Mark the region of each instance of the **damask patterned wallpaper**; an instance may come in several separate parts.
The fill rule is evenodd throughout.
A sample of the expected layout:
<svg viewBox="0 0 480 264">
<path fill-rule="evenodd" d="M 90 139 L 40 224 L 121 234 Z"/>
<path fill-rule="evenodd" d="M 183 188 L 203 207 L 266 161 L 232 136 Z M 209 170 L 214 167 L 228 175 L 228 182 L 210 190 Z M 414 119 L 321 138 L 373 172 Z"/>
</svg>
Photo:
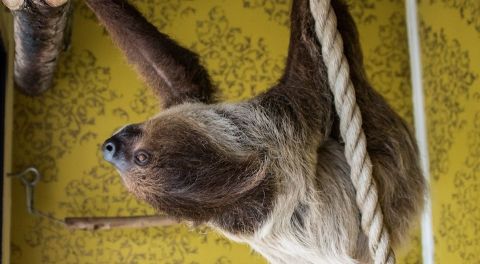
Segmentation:
<svg viewBox="0 0 480 264">
<path fill-rule="evenodd" d="M 433 219 L 435 238 L 436 263 L 480 263 L 480 0 L 421 0 L 420 5 L 422 53 L 425 91 L 426 96 L 432 185 L 433 205 Z"/>
<path fill-rule="evenodd" d="M 30 98 L 17 93 L 15 97 L 14 167 L 19 170 L 32 163 L 45 175 L 36 192 L 37 207 L 57 217 L 74 216 L 103 216 L 152 214 L 152 210 L 126 193 L 116 172 L 102 160 L 99 150 L 101 142 L 117 128 L 128 122 L 142 121 L 158 111 L 154 97 L 113 46 L 108 36 L 82 1 L 76 1 L 73 25 L 72 45 L 62 58 L 53 88 L 39 98 Z M 437 251 L 437 258 L 443 261 L 444 254 L 460 262 L 437 262 L 442 263 L 479 263 L 465 260 L 479 259 L 478 241 L 479 199 L 479 142 L 480 124 L 478 70 L 479 50 L 474 48 L 480 34 L 479 8 L 476 0 L 422 0 L 422 36 L 424 40 L 426 84 L 429 107 L 429 126 L 434 132 L 430 134 L 434 193 L 441 203 L 434 205 L 437 245 L 446 252 Z M 239 100 L 251 97 L 269 87 L 279 76 L 283 68 L 288 44 L 290 0 L 133 0 L 150 21 L 182 44 L 197 51 L 221 90 L 219 97 L 226 100 Z M 117 230 L 92 232 L 67 230 L 52 222 L 31 217 L 26 213 L 23 187 L 16 181 L 13 187 L 13 220 L 12 255 L 13 263 L 159 263 L 177 264 L 190 263 L 266 263 L 246 246 L 233 243 L 205 228 L 192 229 L 182 226 L 128 230 Z M 403 0 L 349 0 L 352 10 L 359 27 L 369 77 L 374 85 L 403 117 L 412 124 L 411 88 Z M 399 253 L 400 263 L 421 263 L 419 236 L 414 234 L 410 246 Z M 453 19 L 437 21 L 434 14 L 439 9 Z M 459 141 L 464 145 L 459 149 L 455 146 Z M 460 151 L 463 155 L 452 155 L 453 151 Z"/>
</svg>

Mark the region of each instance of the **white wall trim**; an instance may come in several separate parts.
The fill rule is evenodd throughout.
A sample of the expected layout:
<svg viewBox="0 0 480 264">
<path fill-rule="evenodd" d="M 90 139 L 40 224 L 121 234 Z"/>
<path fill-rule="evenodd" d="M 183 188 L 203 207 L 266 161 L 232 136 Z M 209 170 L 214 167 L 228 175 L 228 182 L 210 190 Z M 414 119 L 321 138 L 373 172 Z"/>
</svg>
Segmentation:
<svg viewBox="0 0 480 264">
<path fill-rule="evenodd" d="M 430 180 L 429 160 L 428 145 L 427 130 L 425 108 L 422 78 L 422 70 L 421 53 L 419 33 L 418 12 L 416 0 L 405 0 L 408 39 L 410 58 L 410 62 L 413 106 L 414 116 L 415 132 L 420 154 L 421 165 L 428 187 Z M 424 264 L 434 264 L 434 239 L 432 223 L 431 197 L 429 192 L 426 200 L 421 222 L 422 242 L 422 255 Z"/>
</svg>

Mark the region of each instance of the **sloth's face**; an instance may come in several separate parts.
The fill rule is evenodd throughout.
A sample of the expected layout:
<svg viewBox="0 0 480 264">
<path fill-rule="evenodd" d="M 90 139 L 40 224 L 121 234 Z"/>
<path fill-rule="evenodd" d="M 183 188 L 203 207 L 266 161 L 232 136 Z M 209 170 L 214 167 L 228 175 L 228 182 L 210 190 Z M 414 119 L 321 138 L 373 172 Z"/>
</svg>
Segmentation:
<svg viewBox="0 0 480 264">
<path fill-rule="evenodd" d="M 141 199 L 146 201 L 159 210 L 178 217 L 195 220 L 208 220 L 212 215 L 220 213 L 222 209 L 238 201 L 245 192 L 251 190 L 252 185 L 261 175 L 261 166 L 259 157 L 251 151 L 246 150 L 244 142 L 240 142 L 238 128 L 225 117 L 214 110 L 201 105 L 183 105 L 167 110 L 159 115 L 143 123 L 128 125 L 121 129 L 105 142 L 102 148 L 105 159 L 114 165 L 120 173 L 127 189 Z"/>
</svg>

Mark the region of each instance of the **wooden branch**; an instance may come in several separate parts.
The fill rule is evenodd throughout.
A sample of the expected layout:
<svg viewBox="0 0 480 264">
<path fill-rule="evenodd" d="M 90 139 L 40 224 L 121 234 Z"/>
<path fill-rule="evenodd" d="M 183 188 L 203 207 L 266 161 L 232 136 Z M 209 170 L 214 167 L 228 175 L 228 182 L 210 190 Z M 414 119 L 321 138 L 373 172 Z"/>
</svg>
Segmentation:
<svg viewBox="0 0 480 264">
<path fill-rule="evenodd" d="M 16 10 L 20 9 L 23 5 L 24 4 L 24 0 L 2 0 L 3 4 L 8 8 L 13 11 Z"/>
<path fill-rule="evenodd" d="M 69 0 L 45 0 L 45 1 L 49 6 L 54 7 L 58 7 L 63 5 Z"/>
<path fill-rule="evenodd" d="M 133 217 L 77 217 L 79 218 L 71 217 L 65 218 L 65 225 L 70 228 L 74 229 L 93 230 L 101 230 L 115 228 L 139 228 L 164 226 L 168 226 L 180 223 L 179 221 L 167 216 L 135 216 Z"/>
</svg>

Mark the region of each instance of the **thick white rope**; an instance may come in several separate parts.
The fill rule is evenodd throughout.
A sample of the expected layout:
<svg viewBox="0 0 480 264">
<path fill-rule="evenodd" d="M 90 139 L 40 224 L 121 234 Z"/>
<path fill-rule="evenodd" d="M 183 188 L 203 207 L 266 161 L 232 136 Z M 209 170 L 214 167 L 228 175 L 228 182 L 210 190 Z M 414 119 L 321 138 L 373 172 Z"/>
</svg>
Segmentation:
<svg viewBox="0 0 480 264">
<path fill-rule="evenodd" d="M 340 131 L 345 143 L 345 154 L 351 169 L 351 179 L 356 190 L 356 201 L 361 213 L 361 224 L 363 231 L 368 236 L 370 252 L 375 264 L 381 264 L 386 263 L 391 264 L 395 263 L 394 253 L 391 248 L 388 230 L 384 227 L 382 211 L 378 199 L 378 191 L 372 175 L 372 164 L 366 148 L 366 138 L 362 126 L 362 119 L 360 110 L 356 102 L 355 90 L 350 77 L 349 65 L 344 53 L 343 40 L 337 28 L 337 18 L 329 0 L 310 0 L 310 9 L 315 21 L 315 29 L 317 37 L 322 47 L 322 55 L 328 71 L 329 86 L 334 96 L 335 107 L 340 119 Z"/>
</svg>

